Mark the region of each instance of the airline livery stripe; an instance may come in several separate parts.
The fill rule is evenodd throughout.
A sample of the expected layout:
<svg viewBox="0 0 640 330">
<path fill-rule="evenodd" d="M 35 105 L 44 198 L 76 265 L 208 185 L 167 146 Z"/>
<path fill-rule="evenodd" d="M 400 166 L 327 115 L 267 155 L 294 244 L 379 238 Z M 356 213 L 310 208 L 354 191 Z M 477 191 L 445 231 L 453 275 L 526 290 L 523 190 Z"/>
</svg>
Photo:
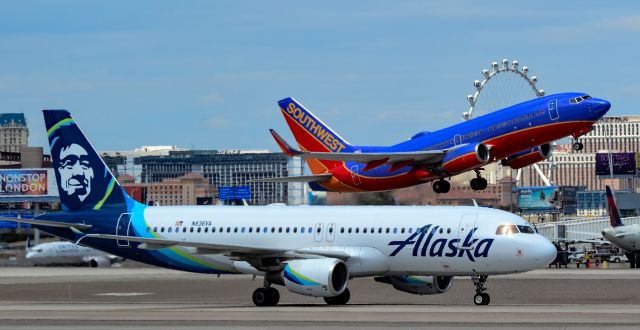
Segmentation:
<svg viewBox="0 0 640 330">
<path fill-rule="evenodd" d="M 111 193 L 115 185 L 115 179 L 112 177 L 110 182 L 109 183 L 107 190 L 104 197 L 95 205 L 94 210 L 99 210 L 102 206 Z"/>
<path fill-rule="evenodd" d="M 47 132 L 49 137 L 50 136 L 51 136 L 53 132 L 59 128 L 60 127 L 65 125 L 69 125 L 76 122 L 71 118 L 66 118 L 53 125 Z"/>
</svg>

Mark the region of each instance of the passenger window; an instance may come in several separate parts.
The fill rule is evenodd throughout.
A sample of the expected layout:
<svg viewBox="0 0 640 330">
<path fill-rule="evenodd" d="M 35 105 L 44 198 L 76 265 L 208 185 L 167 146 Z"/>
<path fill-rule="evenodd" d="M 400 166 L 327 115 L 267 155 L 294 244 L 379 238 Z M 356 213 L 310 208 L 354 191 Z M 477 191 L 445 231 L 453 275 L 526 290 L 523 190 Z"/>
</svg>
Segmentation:
<svg viewBox="0 0 640 330">
<path fill-rule="evenodd" d="M 201 227 L 198 227 L 197 230 L 198 233 L 200 233 L 202 229 Z"/>
<path fill-rule="evenodd" d="M 219 230 L 220 233 L 223 233 L 223 227 L 220 227 Z"/>
<path fill-rule="evenodd" d="M 164 231 L 164 227 L 161 227 L 160 232 L 163 233 Z"/>
<path fill-rule="evenodd" d="M 241 233 L 245 233 L 245 227 L 241 227 Z"/>
<path fill-rule="evenodd" d="M 408 227 L 408 233 L 412 233 L 413 229 L 411 226 L 409 229 Z"/>
<path fill-rule="evenodd" d="M 320 233 L 321 231 L 321 227 L 317 227 L 316 232 L 316 233 Z"/>
<path fill-rule="evenodd" d="M 293 233 L 297 233 L 297 227 L 293 227 Z"/>
<path fill-rule="evenodd" d="M 268 233 L 268 228 L 266 227 L 263 228 L 263 233 Z"/>
<path fill-rule="evenodd" d="M 312 231 L 312 227 L 308 227 L 308 233 L 310 233 L 311 235 Z"/>
<path fill-rule="evenodd" d="M 451 232 L 451 228 L 447 228 L 447 234 L 450 234 Z"/>
<path fill-rule="evenodd" d="M 305 232 L 305 228 L 303 227 L 302 226 L 300 232 L 304 234 Z"/>
<path fill-rule="evenodd" d="M 168 227 L 168 233 L 171 233 L 172 231 L 172 227 Z"/>
<path fill-rule="evenodd" d="M 356 234 L 359 233 L 359 227 L 357 227 L 356 226 L 355 231 Z"/>
<path fill-rule="evenodd" d="M 394 234 L 398 233 L 397 232 L 397 228 L 394 228 L 393 231 Z"/>
<path fill-rule="evenodd" d="M 286 227 L 286 231 L 285 229 L 286 233 L 289 233 L 290 232 L 290 228 L 288 227 Z"/>
<path fill-rule="evenodd" d="M 278 232 L 281 233 L 282 233 L 282 227 L 279 227 Z"/>
<path fill-rule="evenodd" d="M 238 231 L 238 227 L 234 227 L 234 233 L 237 233 Z"/>
<path fill-rule="evenodd" d="M 212 227 L 211 232 L 214 233 L 216 232 L 216 228 L 214 227 Z"/>
<path fill-rule="evenodd" d="M 344 227 L 341 227 L 340 233 L 344 233 L 345 229 L 344 231 Z"/>
<path fill-rule="evenodd" d="M 230 233 L 231 229 L 231 227 L 227 227 L 226 230 L 227 233 Z"/>
<path fill-rule="evenodd" d="M 379 234 L 382 233 L 382 228 L 380 227 L 379 226 L 378 231 Z"/>
<path fill-rule="evenodd" d="M 403 228 L 405 227 L 401 228 L 401 233 L 405 233 L 405 228 Z"/>
<path fill-rule="evenodd" d="M 439 231 L 440 234 L 443 234 L 444 231 L 443 228 L 440 228 Z"/>
<path fill-rule="evenodd" d="M 183 227 L 182 232 L 185 233 L 186 233 L 187 229 L 186 227 Z"/>
<path fill-rule="evenodd" d="M 275 233 L 275 227 L 272 227 L 271 229 L 271 233 Z"/>
<path fill-rule="evenodd" d="M 252 233 L 253 231 L 253 227 L 249 227 L 248 230 L 249 233 Z"/>
<path fill-rule="evenodd" d="M 390 228 L 388 227 L 387 226 L 386 231 L 387 234 L 390 233 Z"/>
<path fill-rule="evenodd" d="M 352 233 L 352 229 L 350 226 L 348 229 L 348 233 Z"/>
<path fill-rule="evenodd" d="M 367 233 L 367 228 L 365 228 L 367 227 L 363 228 L 363 233 L 367 234 L 365 233 Z"/>
<path fill-rule="evenodd" d="M 331 234 L 332 232 L 333 234 L 333 227 L 330 227 L 328 232 Z"/>
<path fill-rule="evenodd" d="M 189 230 L 192 234 L 194 232 L 194 228 L 192 227 L 191 226 Z"/>
</svg>

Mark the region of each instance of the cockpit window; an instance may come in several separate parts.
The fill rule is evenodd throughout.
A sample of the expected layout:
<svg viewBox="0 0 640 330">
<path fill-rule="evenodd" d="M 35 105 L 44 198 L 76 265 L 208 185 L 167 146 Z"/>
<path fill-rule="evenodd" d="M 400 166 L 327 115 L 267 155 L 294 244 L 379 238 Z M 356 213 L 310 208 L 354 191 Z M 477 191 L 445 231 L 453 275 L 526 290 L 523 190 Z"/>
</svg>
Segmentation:
<svg viewBox="0 0 640 330">
<path fill-rule="evenodd" d="M 581 103 L 583 101 L 592 97 L 588 95 L 584 95 L 582 96 L 581 96 L 574 98 L 570 100 L 570 103 L 575 104 Z"/>
<path fill-rule="evenodd" d="M 496 231 L 496 235 L 511 235 L 519 232 L 517 227 L 514 225 L 499 225 Z"/>
<path fill-rule="evenodd" d="M 517 225 L 518 228 L 521 233 L 529 234 L 533 234 L 536 232 L 530 226 L 522 225 Z"/>
</svg>

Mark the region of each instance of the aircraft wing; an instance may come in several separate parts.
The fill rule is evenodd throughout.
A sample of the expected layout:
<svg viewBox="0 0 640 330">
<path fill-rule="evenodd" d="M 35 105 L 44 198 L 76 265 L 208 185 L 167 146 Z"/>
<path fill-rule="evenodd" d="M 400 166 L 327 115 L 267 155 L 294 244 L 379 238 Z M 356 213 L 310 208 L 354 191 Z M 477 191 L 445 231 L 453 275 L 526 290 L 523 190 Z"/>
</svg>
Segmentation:
<svg viewBox="0 0 640 330">
<path fill-rule="evenodd" d="M 323 173 L 323 174 L 303 176 L 289 177 L 281 177 L 262 179 L 258 179 L 248 180 L 248 182 L 306 182 L 322 182 L 330 179 L 332 175 L 331 173 Z"/>
<path fill-rule="evenodd" d="M 270 132 L 283 152 L 289 156 L 326 160 L 345 161 L 351 161 L 363 163 L 367 163 L 369 169 L 388 163 L 393 164 L 401 163 L 414 164 L 437 164 L 443 161 L 446 150 L 439 150 L 421 151 L 372 153 L 364 152 L 342 152 L 338 153 L 326 152 L 309 152 L 297 150 L 288 144 L 281 136 L 271 129 Z"/>
<path fill-rule="evenodd" d="M 93 226 L 88 224 L 78 223 L 71 223 L 43 220 L 29 219 L 6 217 L 0 217 L 0 220 L 5 221 L 9 221 L 22 223 L 26 223 L 34 225 L 40 225 L 52 227 L 65 228 L 74 228 L 79 230 L 91 228 Z"/>
<path fill-rule="evenodd" d="M 274 254 L 287 252 L 286 250 L 276 249 L 255 248 L 250 246 L 232 245 L 209 243 L 203 243 L 184 241 L 172 240 L 157 238 L 148 238 L 132 236 L 124 236 L 108 234 L 88 234 L 83 237 L 90 238 L 109 239 L 114 240 L 138 242 L 143 243 L 138 248 L 147 249 L 156 249 L 167 248 L 175 246 L 180 246 L 193 247 L 206 250 L 212 253 L 224 253 L 228 252 L 246 254 L 254 254 L 258 255 L 263 254 Z"/>
</svg>

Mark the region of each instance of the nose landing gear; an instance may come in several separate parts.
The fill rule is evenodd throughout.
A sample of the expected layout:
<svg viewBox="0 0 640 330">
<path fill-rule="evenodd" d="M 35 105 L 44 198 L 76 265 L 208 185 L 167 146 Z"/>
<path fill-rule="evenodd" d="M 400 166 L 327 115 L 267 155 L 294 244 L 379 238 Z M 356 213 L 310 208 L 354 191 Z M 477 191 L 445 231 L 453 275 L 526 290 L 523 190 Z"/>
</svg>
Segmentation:
<svg viewBox="0 0 640 330">
<path fill-rule="evenodd" d="M 474 297 L 474 303 L 477 305 L 488 305 L 490 301 L 490 297 L 488 293 L 484 292 L 488 289 L 485 286 L 488 276 L 482 275 L 477 274 L 472 276 L 473 283 L 476 287 L 476 293 Z"/>
</svg>

